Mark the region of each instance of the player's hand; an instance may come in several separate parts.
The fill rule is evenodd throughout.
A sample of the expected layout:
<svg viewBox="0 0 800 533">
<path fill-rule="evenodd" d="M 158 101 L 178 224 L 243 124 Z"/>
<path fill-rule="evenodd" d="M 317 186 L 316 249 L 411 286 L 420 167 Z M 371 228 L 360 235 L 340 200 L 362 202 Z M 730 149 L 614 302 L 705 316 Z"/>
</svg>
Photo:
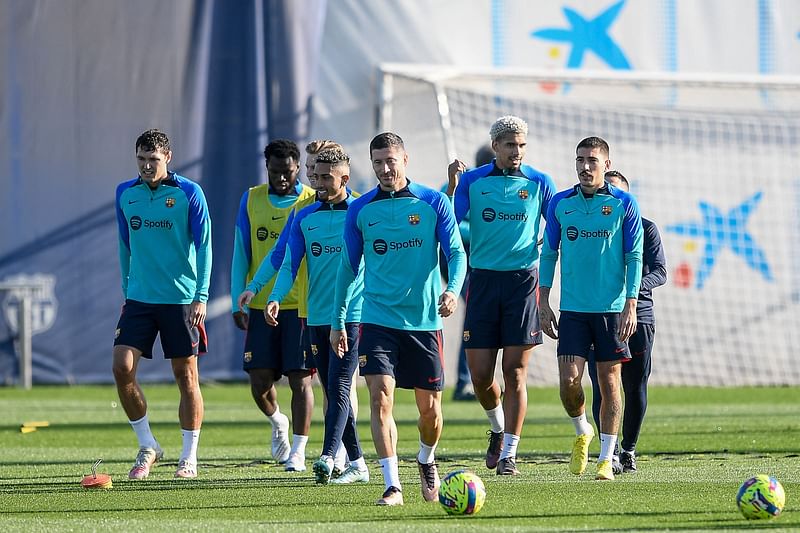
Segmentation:
<svg viewBox="0 0 800 533">
<path fill-rule="evenodd" d="M 628 298 L 621 314 L 617 332 L 618 337 L 621 342 L 627 342 L 636 330 L 637 325 L 636 306 L 637 299 L 633 298 Z"/>
<path fill-rule="evenodd" d="M 542 331 L 548 336 L 554 339 L 558 339 L 557 331 L 558 329 L 558 323 L 554 313 L 547 302 L 540 299 L 539 305 L 540 307 L 539 311 L 540 317 L 540 323 L 542 327 Z"/>
<path fill-rule="evenodd" d="M 197 301 L 193 301 L 190 307 L 189 314 L 189 318 L 190 326 L 194 327 L 198 327 L 202 324 L 205 319 L 206 315 L 206 303 Z"/>
<path fill-rule="evenodd" d="M 239 311 L 233 313 L 233 319 L 236 327 L 242 330 L 247 330 L 249 325 L 249 314 Z"/>
<path fill-rule="evenodd" d="M 330 345 L 334 352 L 341 360 L 348 351 L 348 345 L 347 336 L 344 330 L 340 330 L 331 328 L 330 337 L 329 336 Z"/>
<path fill-rule="evenodd" d="M 238 296 L 237 301 L 237 305 L 239 309 L 242 313 L 247 313 L 247 307 L 252 300 L 255 296 L 254 292 L 247 290 L 245 290 Z"/>
<path fill-rule="evenodd" d="M 453 293 L 449 291 L 443 292 L 438 301 L 438 313 L 441 317 L 445 318 L 451 316 L 455 311 L 457 307 L 457 297 Z"/>
<path fill-rule="evenodd" d="M 457 159 L 448 165 L 448 186 L 446 194 L 452 196 L 458 184 L 459 176 L 462 172 L 466 171 L 467 167 L 465 163 Z"/>
<path fill-rule="evenodd" d="M 265 318 L 267 324 L 274 327 L 278 325 L 277 317 L 280 309 L 280 304 L 276 301 L 269 301 L 267 305 L 264 310 L 264 314 Z"/>
</svg>

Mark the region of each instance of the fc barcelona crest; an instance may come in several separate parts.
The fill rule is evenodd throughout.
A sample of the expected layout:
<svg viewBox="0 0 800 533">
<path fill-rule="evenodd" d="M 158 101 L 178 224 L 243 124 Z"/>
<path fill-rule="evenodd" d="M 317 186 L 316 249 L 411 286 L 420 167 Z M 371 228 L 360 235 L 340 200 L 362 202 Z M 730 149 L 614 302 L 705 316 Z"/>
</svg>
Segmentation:
<svg viewBox="0 0 800 533">
<path fill-rule="evenodd" d="M 612 207 L 608 205 L 604 205 L 603 207 L 602 205 L 601 211 L 602 215 L 610 215 L 612 212 Z"/>
<path fill-rule="evenodd" d="M 311 350 L 313 355 L 316 356 L 318 355 L 318 348 L 316 344 L 311 344 Z"/>
<path fill-rule="evenodd" d="M 469 341 L 471 337 L 470 330 L 464 330 L 463 335 L 463 340 L 464 342 L 468 342 Z"/>
<path fill-rule="evenodd" d="M 366 366 L 367 362 L 367 355 L 359 355 L 359 366 L 363 368 L 364 367 Z"/>
<path fill-rule="evenodd" d="M 244 354 L 243 359 L 245 363 L 248 363 L 252 361 L 252 352 L 244 352 Z"/>
<path fill-rule="evenodd" d="M 170 197 L 166 199 L 165 204 L 167 208 L 171 208 L 174 207 L 176 201 L 175 198 Z"/>
<path fill-rule="evenodd" d="M 409 224 L 414 225 L 415 225 L 419 224 L 420 220 L 420 218 L 419 214 L 412 214 L 408 216 L 408 218 Z"/>
<path fill-rule="evenodd" d="M 526 189 L 522 189 L 518 191 L 518 195 L 520 199 L 525 200 L 527 200 L 529 197 L 529 191 Z"/>
</svg>

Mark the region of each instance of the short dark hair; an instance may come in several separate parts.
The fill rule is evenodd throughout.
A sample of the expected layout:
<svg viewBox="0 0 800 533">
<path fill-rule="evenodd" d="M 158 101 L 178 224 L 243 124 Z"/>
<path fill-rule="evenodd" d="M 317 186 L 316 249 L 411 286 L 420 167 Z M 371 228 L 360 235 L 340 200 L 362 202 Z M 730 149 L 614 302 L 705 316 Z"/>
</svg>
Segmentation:
<svg viewBox="0 0 800 533">
<path fill-rule="evenodd" d="M 628 180 L 621 172 L 615 170 L 611 170 L 604 173 L 604 178 L 606 179 L 614 177 L 618 179 L 621 182 L 625 184 L 626 188 L 630 189 L 630 184 Z"/>
<path fill-rule="evenodd" d="M 135 151 L 138 151 L 141 147 L 145 152 L 158 151 L 167 154 L 171 149 L 170 142 L 166 134 L 157 129 L 149 129 L 141 134 L 137 139 L 135 145 Z"/>
<path fill-rule="evenodd" d="M 340 166 L 345 166 L 349 167 L 350 161 L 349 155 L 340 149 L 325 149 L 318 153 L 317 156 L 316 163 L 324 163 L 329 164 L 333 167 Z"/>
<path fill-rule="evenodd" d="M 480 147 L 477 151 L 475 155 L 475 161 L 476 167 L 479 167 L 491 163 L 494 158 L 495 158 L 495 154 L 490 144 L 485 144 Z"/>
<path fill-rule="evenodd" d="M 263 152 L 265 161 L 269 161 L 270 157 L 280 158 L 281 159 L 292 158 L 296 161 L 300 161 L 300 152 L 296 143 L 290 140 L 284 139 L 277 139 L 267 144 Z"/>
<path fill-rule="evenodd" d="M 370 155 L 371 156 L 373 151 L 376 150 L 395 147 L 398 147 L 404 151 L 404 144 L 402 138 L 397 134 L 390 132 L 383 132 L 374 137 L 370 143 L 369 147 Z"/>
<path fill-rule="evenodd" d="M 581 148 L 591 148 L 589 149 L 599 148 L 607 157 L 610 155 L 610 151 L 608 143 L 603 139 L 599 137 L 593 136 L 592 137 L 588 137 L 580 141 L 576 147 L 576 151 Z"/>
</svg>

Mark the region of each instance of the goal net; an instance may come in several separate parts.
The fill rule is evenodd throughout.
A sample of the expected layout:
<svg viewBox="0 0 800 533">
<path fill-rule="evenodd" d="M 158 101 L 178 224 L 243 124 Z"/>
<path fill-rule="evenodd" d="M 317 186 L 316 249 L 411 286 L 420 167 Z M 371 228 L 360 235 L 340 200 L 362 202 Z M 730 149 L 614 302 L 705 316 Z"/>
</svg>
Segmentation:
<svg viewBox="0 0 800 533">
<path fill-rule="evenodd" d="M 654 347 L 652 383 L 682 385 L 775 385 L 800 383 L 800 158 L 800 77 L 717 77 L 510 70 L 454 70 L 445 66 L 383 65 L 379 73 L 379 127 L 402 135 L 411 157 L 409 174 L 436 187 L 446 179 L 446 165 L 456 156 L 472 166 L 477 148 L 487 143 L 489 126 L 501 115 L 514 114 L 529 122 L 527 163 L 551 175 L 560 191 L 576 183 L 574 164 L 576 143 L 586 136 L 597 135 L 610 142 L 612 166 L 628 177 L 644 217 L 654 221 L 659 227 L 668 263 L 668 284 L 654 290 L 657 335 Z M 549 340 L 535 351 L 528 377 L 532 384 L 556 384 L 555 342 Z M 557 309 L 559 288 L 553 287 L 551 305 Z M 585 276 L 598 275 L 587 269 Z"/>
</svg>

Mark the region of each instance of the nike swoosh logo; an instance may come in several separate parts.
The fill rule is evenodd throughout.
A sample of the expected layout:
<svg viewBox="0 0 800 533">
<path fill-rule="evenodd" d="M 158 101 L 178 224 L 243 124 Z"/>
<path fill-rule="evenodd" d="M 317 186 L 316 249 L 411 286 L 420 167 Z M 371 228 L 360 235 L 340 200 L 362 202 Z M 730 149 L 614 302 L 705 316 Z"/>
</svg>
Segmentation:
<svg viewBox="0 0 800 533">
<path fill-rule="evenodd" d="M 310 226 L 306 229 L 309 231 L 312 231 L 319 228 L 317 227 L 319 226 Z"/>
<path fill-rule="evenodd" d="M 199 340 L 198 342 L 194 342 L 191 344 L 192 348 L 198 347 L 199 344 Z"/>
<path fill-rule="evenodd" d="M 568 210 L 570 211 L 565 211 L 564 214 L 567 215 L 572 213 L 576 211 L 574 210 Z"/>
<path fill-rule="evenodd" d="M 128 203 L 129 205 L 135 203 L 139 202 L 139 200 L 135 200 L 131 201 L 129 199 Z"/>
<path fill-rule="evenodd" d="M 625 351 L 625 350 L 624 346 L 623 348 L 619 348 L 615 349 L 615 353 L 621 353 Z"/>
<path fill-rule="evenodd" d="M 380 221 L 376 221 L 378 222 L 370 222 L 369 221 L 368 226 L 371 227 L 375 225 L 380 223 Z"/>
<path fill-rule="evenodd" d="M 481 195 L 486 195 L 491 193 L 491 191 L 481 191 Z"/>
<path fill-rule="evenodd" d="M 428 383 L 437 383 L 437 382 L 441 381 L 441 377 L 433 378 L 428 377 Z"/>
<path fill-rule="evenodd" d="M 272 220 L 274 220 L 272 221 L 284 218 L 283 216 L 277 216 L 279 217 L 272 216 Z"/>
</svg>

